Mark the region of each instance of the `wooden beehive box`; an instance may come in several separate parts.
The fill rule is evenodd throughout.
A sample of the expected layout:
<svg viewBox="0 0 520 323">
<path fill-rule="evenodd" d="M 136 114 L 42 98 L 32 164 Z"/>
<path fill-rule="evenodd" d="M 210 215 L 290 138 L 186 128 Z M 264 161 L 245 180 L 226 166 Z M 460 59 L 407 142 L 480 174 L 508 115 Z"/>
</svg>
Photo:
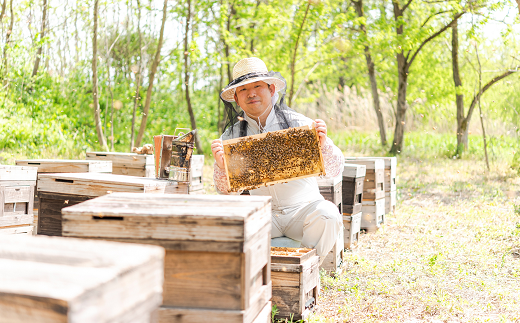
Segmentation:
<svg viewBox="0 0 520 323">
<path fill-rule="evenodd" d="M 91 160 L 112 161 L 112 174 L 154 178 L 154 155 L 144 155 L 133 153 L 109 152 L 86 152 L 86 160 Z"/>
<path fill-rule="evenodd" d="M 341 174 L 334 178 L 317 178 L 318 185 L 319 187 L 320 193 L 326 200 L 330 201 L 335 204 L 338 208 L 339 212 L 342 213 L 342 176 Z"/>
<path fill-rule="evenodd" d="M 395 212 L 397 199 L 397 191 L 393 191 L 389 192 L 386 192 L 385 195 L 385 214 L 387 214 Z"/>
<path fill-rule="evenodd" d="M 366 165 L 366 174 L 364 183 L 363 194 L 363 201 L 372 201 L 384 198 L 385 191 L 384 180 L 384 160 L 380 159 L 368 158 L 360 158 L 345 157 L 345 163 L 351 164 Z"/>
<path fill-rule="evenodd" d="M 36 184 L 37 168 L 24 166 L 14 166 L 0 165 L 0 234 L 32 234 L 34 193 Z"/>
<path fill-rule="evenodd" d="M 344 258 L 344 231 L 340 230 L 338 237 L 331 251 L 328 253 L 323 262 L 320 266 L 320 270 L 323 269 L 328 273 L 337 275 L 341 273 L 343 268 L 342 266 Z"/>
<path fill-rule="evenodd" d="M 277 306 L 278 312 L 275 318 L 281 319 L 306 320 L 317 305 L 319 290 L 319 258 L 316 254 L 316 249 L 296 248 L 277 248 L 271 247 L 271 259 L 272 299 L 273 305 Z"/>
<path fill-rule="evenodd" d="M 361 229 L 365 230 L 368 232 L 373 232 L 379 229 L 384 222 L 385 212 L 385 198 L 384 198 L 373 201 L 363 201 L 362 210 Z"/>
<path fill-rule="evenodd" d="M 192 155 L 190 175 L 191 175 L 190 186 L 189 190 L 191 194 L 201 194 L 204 192 L 203 183 L 203 173 L 204 159 L 204 155 Z"/>
<path fill-rule="evenodd" d="M 223 141 L 225 166 L 230 192 L 236 192 L 242 190 L 247 190 L 303 178 L 321 175 L 325 175 L 325 170 L 319 142 L 316 130 L 310 126 L 304 126 L 234 139 Z"/>
<path fill-rule="evenodd" d="M 1 236 L 0 241 L 0 321 L 13 323 L 40 322 L 56 322 L 99 323 L 118 322 L 122 323 L 151 322 L 154 315 L 161 301 L 163 273 L 164 249 L 153 246 L 132 245 L 110 242 L 60 238 L 16 236 Z"/>
<path fill-rule="evenodd" d="M 188 185 L 175 183 L 170 181 L 149 178 L 110 174 L 88 173 L 58 173 L 56 174 L 42 174 L 38 175 L 38 195 L 40 200 L 40 204 L 37 234 L 58 236 L 62 236 L 62 216 L 61 212 L 62 208 L 74 205 L 90 199 L 115 192 L 137 192 L 157 194 L 167 193 L 170 194 L 182 194 L 188 192 Z"/>
<path fill-rule="evenodd" d="M 366 173 L 366 165 L 344 164 L 344 169 L 342 175 L 342 194 L 343 208 L 342 213 L 345 215 L 352 215 L 361 212 L 362 205 L 364 184 Z"/>
<path fill-rule="evenodd" d="M 29 166 L 38 167 L 38 173 L 89 173 L 112 173 L 112 161 L 92 160 L 68 160 L 46 159 L 34 159 L 32 160 L 16 160 L 16 165 L 23 166 Z"/>
<path fill-rule="evenodd" d="M 359 242 L 359 238 L 361 226 L 362 211 L 358 213 L 351 215 L 343 215 L 344 233 L 344 248 L 352 250 L 358 246 Z"/>
<path fill-rule="evenodd" d="M 265 312 L 271 298 L 270 257 L 271 209 L 270 197 L 254 196 L 168 195 L 139 194 L 131 193 L 114 193 L 63 209 L 63 232 L 65 236 L 160 245 L 166 249 L 163 303 L 159 311 L 159 322 L 252 322 Z"/>
</svg>

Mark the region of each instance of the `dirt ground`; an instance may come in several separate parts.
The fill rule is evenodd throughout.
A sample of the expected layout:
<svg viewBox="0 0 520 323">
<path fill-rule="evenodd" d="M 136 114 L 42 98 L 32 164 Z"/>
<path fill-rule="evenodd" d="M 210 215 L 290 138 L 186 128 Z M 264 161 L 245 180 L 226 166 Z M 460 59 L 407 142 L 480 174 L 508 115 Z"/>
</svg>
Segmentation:
<svg viewBox="0 0 520 323">
<path fill-rule="evenodd" d="M 424 161 L 413 159 L 400 159 L 398 167 L 398 203 L 396 213 L 387 217 L 385 226 L 374 234 L 363 234 L 358 248 L 346 256 L 344 273 L 335 279 L 322 274 L 322 288 L 319 308 L 309 322 L 376 322 L 380 321 L 411 322 L 520 322 L 520 178 L 510 170 L 495 164 L 488 174 L 482 162 L 450 159 Z"/>
</svg>

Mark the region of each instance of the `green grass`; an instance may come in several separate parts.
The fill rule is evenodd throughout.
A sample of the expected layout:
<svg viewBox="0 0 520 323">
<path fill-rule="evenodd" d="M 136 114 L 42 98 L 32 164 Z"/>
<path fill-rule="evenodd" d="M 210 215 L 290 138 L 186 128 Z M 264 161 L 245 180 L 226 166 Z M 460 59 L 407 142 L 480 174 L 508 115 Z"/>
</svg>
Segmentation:
<svg viewBox="0 0 520 323">
<path fill-rule="evenodd" d="M 322 276 L 321 306 L 309 322 L 376 322 L 383 321 L 398 322 L 407 321 L 508 322 L 520 320 L 520 199 L 520 179 L 516 173 L 498 161 L 494 163 L 490 172 L 485 171 L 484 164 L 471 159 L 461 160 L 432 158 L 421 160 L 406 157 L 398 159 L 398 204 L 396 214 L 389 216 L 384 227 L 374 234 L 363 234 L 358 249 L 348 253 L 345 260 L 345 272 L 337 278 Z"/>
</svg>

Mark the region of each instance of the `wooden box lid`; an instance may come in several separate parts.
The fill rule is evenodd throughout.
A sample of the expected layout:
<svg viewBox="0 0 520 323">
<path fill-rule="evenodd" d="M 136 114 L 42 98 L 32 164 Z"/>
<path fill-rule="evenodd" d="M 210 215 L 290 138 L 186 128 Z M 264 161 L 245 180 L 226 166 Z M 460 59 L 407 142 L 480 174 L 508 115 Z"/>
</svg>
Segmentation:
<svg viewBox="0 0 520 323">
<path fill-rule="evenodd" d="M 271 197 L 263 196 L 248 196 L 186 195 L 116 193 L 94 199 L 63 209 L 63 236 L 110 238 L 152 239 L 182 241 L 204 241 L 204 248 L 209 248 L 212 242 L 244 242 L 249 240 L 264 227 L 270 226 L 271 218 Z"/>
<path fill-rule="evenodd" d="M 93 197 L 101 196 L 112 193 L 121 192 L 156 193 L 156 194 L 167 193 L 185 193 L 182 185 L 172 181 L 133 176 L 95 173 L 58 173 L 54 174 L 38 174 L 38 192 L 44 192 L 66 194 L 79 195 Z"/>
<path fill-rule="evenodd" d="M 2 321 L 16 322 L 126 322 L 121 317 L 138 306 L 142 308 L 142 304 L 146 302 L 149 313 L 160 305 L 162 300 L 163 269 L 165 251 L 160 247 L 56 237 L 0 236 L 0 310 Z"/>
<path fill-rule="evenodd" d="M 367 170 L 377 170 L 382 169 L 382 171 L 385 167 L 385 163 L 384 160 L 378 158 L 362 157 L 345 157 L 345 163 L 352 164 L 365 165 Z"/>
<path fill-rule="evenodd" d="M 339 174 L 339 175 L 333 178 L 321 177 L 317 177 L 317 180 L 318 186 L 334 186 L 339 183 L 342 182 L 342 174 Z"/>
<path fill-rule="evenodd" d="M 36 181 L 37 177 L 37 167 L 20 166 L 0 165 L 0 181 Z"/>
<path fill-rule="evenodd" d="M 111 161 L 114 167 L 141 168 L 145 168 L 146 166 L 153 167 L 154 165 L 154 155 L 144 155 L 133 153 L 111 152 L 86 152 L 86 160 L 96 160 Z"/>
<path fill-rule="evenodd" d="M 361 165 L 345 163 L 342 175 L 344 177 L 353 178 L 357 178 L 366 176 L 366 167 L 365 165 Z"/>
<path fill-rule="evenodd" d="M 112 173 L 112 161 L 90 160 L 69 160 L 47 159 L 33 159 L 31 160 L 16 160 L 16 165 L 23 166 L 31 166 L 38 167 L 38 173 L 84 173 L 88 172 L 95 173 Z"/>
</svg>

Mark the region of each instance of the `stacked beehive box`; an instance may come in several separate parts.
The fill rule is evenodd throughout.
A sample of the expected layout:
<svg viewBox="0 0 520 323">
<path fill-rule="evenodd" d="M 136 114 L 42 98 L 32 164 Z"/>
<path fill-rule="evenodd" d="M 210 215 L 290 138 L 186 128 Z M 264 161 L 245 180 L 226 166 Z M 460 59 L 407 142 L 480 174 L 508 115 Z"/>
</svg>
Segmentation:
<svg viewBox="0 0 520 323">
<path fill-rule="evenodd" d="M 376 231 L 384 223 L 385 207 L 384 171 L 384 162 L 382 159 L 360 158 L 345 158 L 345 162 L 350 164 L 365 165 L 366 167 L 366 171 L 365 180 L 363 185 L 362 210 L 361 228 L 369 232 Z"/>
<path fill-rule="evenodd" d="M 154 178 L 154 155 L 150 155 L 131 153 L 109 152 L 86 152 L 86 160 L 93 160 L 112 161 L 112 174 L 121 175 L 127 175 L 132 176 Z"/>
<path fill-rule="evenodd" d="M 352 249 L 357 246 L 359 239 L 359 235 L 361 226 L 363 194 L 364 184 L 366 173 L 366 165 L 346 164 L 345 163 L 342 175 L 342 188 L 343 210 L 344 238 L 344 247 L 347 249 Z"/>
<path fill-rule="evenodd" d="M 161 302 L 163 275 L 164 249 L 153 246 L 131 245 L 119 243 L 60 238 L 1 236 L 0 241 L 0 322 L 20 323 L 35 322 L 49 322 L 106 323 L 110 322 L 129 323 L 149 323 L 155 321 L 157 309 Z"/>
<path fill-rule="evenodd" d="M 93 160 L 89 161 L 81 160 L 34 159 L 33 159 L 28 160 L 16 160 L 16 165 L 21 166 L 29 166 L 38 168 L 38 174 L 51 173 L 85 173 L 89 172 L 96 173 L 112 173 L 112 165 L 111 161 L 101 161 Z M 34 220 L 33 225 L 34 229 L 34 233 L 37 233 L 39 212 L 39 199 L 37 195 L 37 188 L 34 193 L 34 203 L 33 208 Z M 39 186 L 36 183 L 36 188 Z"/>
<path fill-rule="evenodd" d="M 333 178 L 317 177 L 318 187 L 319 185 L 320 194 L 327 200 L 333 203 L 338 206 L 338 209 L 341 214 L 342 210 L 342 176 L 341 174 Z"/>
<path fill-rule="evenodd" d="M 315 249 L 295 248 L 271 248 L 271 269 L 272 289 L 273 305 L 276 305 L 278 311 L 274 318 L 281 319 L 306 320 L 317 304 L 319 289 L 319 270 L 318 266 L 319 260 Z"/>
<path fill-rule="evenodd" d="M 159 311 L 159 322 L 191 323 L 202 322 L 270 322 L 271 277 L 270 256 L 271 209 L 270 197 L 250 196 L 166 195 L 114 193 L 63 209 L 63 231 L 66 236 L 160 245 L 166 249 L 163 303 Z"/>
<path fill-rule="evenodd" d="M 191 174 L 190 186 L 189 190 L 190 194 L 204 194 L 203 177 L 204 155 L 192 155 L 191 160 L 191 170 L 190 174 Z"/>
<path fill-rule="evenodd" d="M 136 192 L 158 194 L 166 193 L 171 194 L 184 194 L 188 192 L 188 185 L 173 182 L 165 180 L 121 175 L 92 173 L 59 173 L 55 174 L 38 174 L 38 194 L 40 202 L 40 206 L 38 222 L 38 234 L 58 236 L 62 236 L 62 216 L 61 212 L 62 208 L 74 205 L 93 198 L 116 192 Z"/>
<path fill-rule="evenodd" d="M 0 234 L 32 234 L 33 212 L 34 194 L 36 183 L 37 169 L 33 167 L 12 166 L 0 165 Z"/>
</svg>

